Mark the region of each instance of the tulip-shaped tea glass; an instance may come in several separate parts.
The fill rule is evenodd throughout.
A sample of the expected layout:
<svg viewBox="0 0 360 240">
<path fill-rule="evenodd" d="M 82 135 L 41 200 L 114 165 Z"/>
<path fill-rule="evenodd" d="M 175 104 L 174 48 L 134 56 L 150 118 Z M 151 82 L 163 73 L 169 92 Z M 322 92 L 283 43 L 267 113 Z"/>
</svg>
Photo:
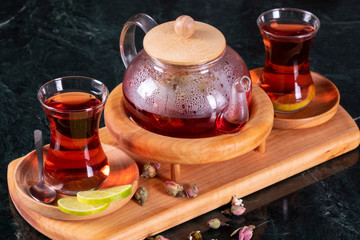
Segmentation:
<svg viewBox="0 0 360 240">
<path fill-rule="evenodd" d="M 49 149 L 44 162 L 44 174 L 46 182 L 60 192 L 65 194 L 74 195 L 79 191 L 95 189 L 99 187 L 107 179 L 110 170 L 107 158 L 102 148 L 99 138 L 99 120 L 109 93 L 108 89 L 104 84 L 97 80 L 85 77 L 65 77 L 52 80 L 42 86 L 38 93 L 38 98 L 41 103 L 50 123 L 51 136 Z"/>
<path fill-rule="evenodd" d="M 272 100 L 275 112 L 284 113 L 290 113 L 299 111 L 306 107 L 312 100 L 315 94 L 315 87 L 311 75 L 309 67 L 309 55 L 312 42 L 320 26 L 320 21 L 314 14 L 300 9 L 288 8 L 281 8 L 267 11 L 258 16 L 257 23 L 262 35 L 266 53 L 263 73 L 259 81 L 259 84 Z"/>
</svg>

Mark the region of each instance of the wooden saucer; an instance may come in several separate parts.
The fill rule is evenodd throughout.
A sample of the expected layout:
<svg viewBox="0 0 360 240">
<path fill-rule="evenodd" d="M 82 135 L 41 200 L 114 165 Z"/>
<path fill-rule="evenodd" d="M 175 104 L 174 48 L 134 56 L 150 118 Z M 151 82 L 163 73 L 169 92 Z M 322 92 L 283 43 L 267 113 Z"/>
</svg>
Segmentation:
<svg viewBox="0 0 360 240">
<path fill-rule="evenodd" d="M 43 216 L 59 220 L 86 220 L 101 217 L 113 212 L 119 209 L 131 199 L 137 189 L 139 178 L 139 171 L 136 162 L 122 151 L 115 147 L 109 145 L 103 144 L 104 150 L 108 158 L 110 166 L 110 174 L 104 185 L 100 188 L 106 188 L 128 184 L 132 184 L 132 193 L 129 197 L 111 203 L 107 209 L 97 214 L 86 216 L 81 216 L 71 215 L 60 211 L 57 205 L 57 200 L 50 204 L 41 203 L 33 199 L 29 194 L 29 188 L 38 181 L 38 171 L 37 160 L 35 151 L 31 152 L 22 159 L 17 165 L 14 172 L 14 184 L 15 186 L 12 193 L 17 195 L 17 197 L 13 199 L 15 205 L 24 205 L 29 209 L 35 211 Z M 58 194 L 58 198 L 67 197 L 66 196 Z M 44 153 L 48 148 L 49 147 L 44 147 Z"/>
<path fill-rule="evenodd" d="M 105 107 L 105 123 L 108 130 L 121 147 L 129 153 L 157 162 L 166 162 L 176 164 L 201 164 L 225 161 L 238 157 L 262 145 L 262 143 L 264 147 L 266 138 L 269 134 L 272 128 L 273 122 L 273 109 L 271 101 L 260 87 L 253 85 L 253 95 L 251 104 L 250 119 L 246 124 L 239 132 L 211 137 L 190 139 L 169 137 L 153 133 L 142 128 L 129 119 L 124 107 L 123 100 L 122 83 L 111 92 Z"/>
<path fill-rule="evenodd" d="M 299 112 L 286 114 L 275 113 L 274 124 L 274 128 L 285 129 L 299 129 L 308 128 L 312 127 L 317 126 L 326 122 L 334 116 L 337 111 L 339 104 L 340 99 L 340 95 L 338 90 L 336 86 L 328 79 L 321 75 L 317 73 L 311 72 L 312 77 L 315 85 L 316 91 L 315 96 L 311 103 L 303 110 Z M 261 76 L 264 68 L 258 68 L 250 71 L 252 81 L 256 84 Z"/>
</svg>

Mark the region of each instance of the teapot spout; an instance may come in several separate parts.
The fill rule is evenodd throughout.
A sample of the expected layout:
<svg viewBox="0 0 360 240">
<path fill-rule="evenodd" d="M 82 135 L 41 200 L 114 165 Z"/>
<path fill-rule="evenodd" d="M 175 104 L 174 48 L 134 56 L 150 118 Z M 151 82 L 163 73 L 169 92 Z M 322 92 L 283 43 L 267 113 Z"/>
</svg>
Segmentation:
<svg viewBox="0 0 360 240">
<path fill-rule="evenodd" d="M 234 82 L 232 86 L 231 94 L 228 106 L 225 107 L 219 114 L 217 118 L 217 129 L 222 132 L 228 133 L 233 132 L 237 130 L 246 123 L 249 119 L 249 111 L 246 94 L 251 88 L 251 80 L 248 76 L 244 76 L 240 78 L 237 78 Z"/>
<path fill-rule="evenodd" d="M 249 120 L 249 112 L 246 94 L 250 89 L 251 81 L 249 77 L 245 76 L 242 77 L 235 80 L 232 86 L 231 96 L 230 99 L 229 104 L 227 108 L 224 113 L 224 118 L 229 122 L 234 124 L 238 124 L 246 122 Z"/>
</svg>

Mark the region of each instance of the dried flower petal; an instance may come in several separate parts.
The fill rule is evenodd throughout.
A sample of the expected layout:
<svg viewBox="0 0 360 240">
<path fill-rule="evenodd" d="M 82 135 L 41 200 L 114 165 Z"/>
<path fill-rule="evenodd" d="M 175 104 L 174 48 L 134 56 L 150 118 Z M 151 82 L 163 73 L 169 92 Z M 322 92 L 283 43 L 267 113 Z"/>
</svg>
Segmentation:
<svg viewBox="0 0 360 240">
<path fill-rule="evenodd" d="M 203 239 L 201 234 L 200 231 L 194 231 L 190 233 L 188 239 L 189 240 L 201 240 Z"/>
<path fill-rule="evenodd" d="M 147 201 L 148 197 L 148 193 L 145 187 L 141 186 L 137 189 L 137 190 L 134 195 L 135 198 L 140 204 L 142 207 L 144 204 L 146 199 Z"/>
<path fill-rule="evenodd" d="M 176 196 L 184 196 L 183 191 L 182 193 L 183 189 L 183 186 L 172 181 L 166 181 L 164 185 L 166 190 L 170 195 L 175 197 Z"/>
<path fill-rule="evenodd" d="M 243 200 L 236 195 L 234 195 L 232 199 L 232 205 L 243 206 L 244 206 L 243 201 Z"/>
<path fill-rule="evenodd" d="M 232 205 L 230 210 L 233 215 L 239 216 L 243 214 L 245 212 L 246 208 L 242 206 L 238 205 Z"/>
<path fill-rule="evenodd" d="M 191 187 L 186 190 L 186 196 L 189 198 L 193 198 L 198 196 L 198 189 L 194 183 Z"/>
</svg>

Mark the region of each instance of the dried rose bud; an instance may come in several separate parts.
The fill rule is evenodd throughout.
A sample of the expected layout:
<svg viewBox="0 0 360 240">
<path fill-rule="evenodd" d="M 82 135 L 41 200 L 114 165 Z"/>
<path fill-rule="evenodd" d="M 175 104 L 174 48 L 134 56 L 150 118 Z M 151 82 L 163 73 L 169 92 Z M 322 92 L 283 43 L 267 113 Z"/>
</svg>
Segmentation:
<svg viewBox="0 0 360 240">
<path fill-rule="evenodd" d="M 230 209 L 226 209 L 223 211 L 221 211 L 222 213 L 227 214 L 232 214 L 238 216 L 242 215 L 245 212 L 246 208 L 244 207 L 243 200 L 235 195 L 236 196 L 233 196 L 231 204 L 232 204 Z"/>
<path fill-rule="evenodd" d="M 157 172 L 159 172 L 161 165 L 160 163 L 150 163 L 156 168 Z"/>
<path fill-rule="evenodd" d="M 142 207 L 144 204 L 146 199 L 147 201 L 148 197 L 148 193 L 145 187 L 141 186 L 137 189 L 137 190 L 134 195 L 135 198 L 140 204 Z"/>
<path fill-rule="evenodd" d="M 198 189 L 194 183 L 191 187 L 186 190 L 186 196 L 189 198 L 194 198 L 198 196 Z"/>
<path fill-rule="evenodd" d="M 217 229 L 221 226 L 221 222 L 218 218 L 214 218 L 214 219 L 209 220 L 207 223 L 209 227 L 213 229 Z"/>
<path fill-rule="evenodd" d="M 155 238 L 155 240 L 169 240 L 169 239 L 164 237 L 161 235 L 157 235 Z"/>
<path fill-rule="evenodd" d="M 252 238 L 253 234 L 253 229 L 256 227 L 252 225 L 248 225 L 250 226 L 245 226 L 240 229 L 239 234 L 239 240 L 250 240 Z"/>
<path fill-rule="evenodd" d="M 225 223 L 220 221 L 218 218 L 214 218 L 214 219 L 209 220 L 207 223 L 209 227 L 213 229 L 217 229 L 221 226 L 229 226 L 229 225 Z"/>
<path fill-rule="evenodd" d="M 203 239 L 201 234 L 200 231 L 194 231 L 190 233 L 188 239 L 189 240 L 201 240 Z"/>
<path fill-rule="evenodd" d="M 148 177 L 152 178 L 150 177 L 155 177 L 157 175 L 158 171 L 157 167 L 161 167 L 156 164 L 150 162 L 146 164 L 143 167 L 143 172 L 141 173 L 141 177 L 148 178 Z"/>
<path fill-rule="evenodd" d="M 246 208 L 242 206 L 238 205 L 232 205 L 230 210 L 233 215 L 239 216 L 243 214 L 245 212 Z"/>
<path fill-rule="evenodd" d="M 148 240 L 169 240 L 169 239 L 162 236 L 162 235 L 158 235 L 155 237 L 149 237 L 145 238 Z"/>
<path fill-rule="evenodd" d="M 182 196 L 180 197 L 184 196 L 183 191 L 182 193 L 183 189 L 183 186 L 172 181 L 166 181 L 164 185 L 166 190 L 170 195 L 175 197 L 176 196 Z"/>
<path fill-rule="evenodd" d="M 235 235 L 239 230 L 239 240 L 250 240 L 252 238 L 253 234 L 253 229 L 255 229 L 255 226 L 251 225 L 247 226 L 245 226 L 237 229 L 229 236 L 231 236 Z"/>
</svg>

